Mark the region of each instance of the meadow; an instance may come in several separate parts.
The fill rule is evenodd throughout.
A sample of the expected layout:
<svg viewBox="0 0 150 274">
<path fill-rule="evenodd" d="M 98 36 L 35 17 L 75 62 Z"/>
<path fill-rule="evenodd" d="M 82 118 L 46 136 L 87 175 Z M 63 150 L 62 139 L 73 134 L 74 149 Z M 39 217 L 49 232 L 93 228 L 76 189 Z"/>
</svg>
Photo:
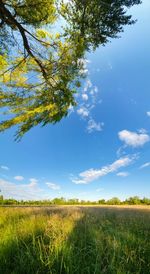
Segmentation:
<svg viewBox="0 0 150 274">
<path fill-rule="evenodd" d="M 124 207 L 111 207 L 93 206 L 89 207 L 77 206 L 44 207 L 0 208 L 0 273 L 5 274 L 99 274 L 150 274 L 150 209 L 148 206 L 144 208 Z"/>
</svg>

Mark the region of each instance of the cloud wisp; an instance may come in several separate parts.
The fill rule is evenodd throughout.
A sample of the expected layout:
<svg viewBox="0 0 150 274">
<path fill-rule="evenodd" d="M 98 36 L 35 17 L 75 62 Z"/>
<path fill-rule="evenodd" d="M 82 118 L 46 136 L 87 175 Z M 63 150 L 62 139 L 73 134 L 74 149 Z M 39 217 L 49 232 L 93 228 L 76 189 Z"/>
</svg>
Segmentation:
<svg viewBox="0 0 150 274">
<path fill-rule="evenodd" d="M 129 172 L 118 172 L 116 175 L 120 177 L 125 177 L 129 176 Z"/>
<path fill-rule="evenodd" d="M 81 116 L 83 118 L 90 116 L 89 115 L 89 110 L 85 107 L 81 107 L 77 110 L 77 114 Z"/>
<path fill-rule="evenodd" d="M 150 162 L 148 162 L 140 166 L 140 169 L 147 168 L 145 167 L 150 167 Z"/>
<path fill-rule="evenodd" d="M 4 165 L 1 165 L 0 168 L 7 171 L 9 170 L 9 167 Z"/>
<path fill-rule="evenodd" d="M 0 188 L 5 198 L 12 198 L 20 200 L 22 199 L 25 200 L 33 200 L 48 199 L 49 197 L 48 193 L 40 187 L 38 185 L 35 181 L 30 181 L 30 183 L 26 184 L 19 184 L 19 185 L 8 180 L 2 179 L 0 179 Z"/>
<path fill-rule="evenodd" d="M 100 178 L 105 176 L 110 173 L 116 172 L 119 169 L 123 167 L 125 167 L 131 164 L 136 159 L 136 155 L 131 155 L 133 156 L 129 156 L 123 157 L 117 160 L 111 164 L 103 167 L 99 169 L 90 169 L 80 173 L 79 176 L 79 178 L 72 179 L 72 182 L 76 184 L 87 184 L 95 180 L 100 179 Z"/>
<path fill-rule="evenodd" d="M 14 178 L 15 180 L 20 181 L 24 180 L 24 177 L 19 175 L 16 175 Z"/>
<path fill-rule="evenodd" d="M 119 138 L 126 146 L 130 146 L 134 148 L 141 147 L 145 144 L 150 141 L 150 136 L 145 132 L 139 133 L 126 130 L 123 130 L 118 133 Z"/>
<path fill-rule="evenodd" d="M 39 180 L 35 178 L 30 178 L 28 182 L 29 183 L 23 183 L 21 181 L 24 180 L 24 177 L 19 175 L 14 177 L 17 182 L 16 183 L 4 178 L 5 179 L 0 178 L 0 188 L 5 198 L 12 198 L 20 200 L 22 199 L 25 200 L 33 200 L 50 199 L 51 193 L 46 190 L 45 191 L 45 186 L 43 187 L 40 185 Z M 60 186 L 54 183 L 50 182 L 46 182 L 47 187 L 51 189 L 52 190 L 56 190 L 54 191 L 60 190 Z M 19 184 L 18 185 L 19 180 L 21 183 Z"/>
<path fill-rule="evenodd" d="M 46 184 L 50 189 L 55 190 L 60 190 L 60 186 L 54 183 L 50 182 L 46 182 Z"/>
<path fill-rule="evenodd" d="M 90 63 L 90 60 L 82 58 L 81 57 L 78 61 L 78 65 L 80 66 L 79 74 L 82 76 L 86 76 L 87 75 L 89 71 L 88 67 L 88 63 Z"/>
<path fill-rule="evenodd" d="M 97 123 L 92 117 L 88 122 L 87 129 L 88 133 L 92 133 L 94 131 L 102 131 L 103 129 L 104 124 L 102 121 L 101 123 L 99 122 Z"/>
<path fill-rule="evenodd" d="M 85 101 L 87 101 L 89 97 L 87 97 L 89 96 L 85 93 L 82 94 L 82 99 Z"/>
<path fill-rule="evenodd" d="M 99 132 L 103 130 L 103 127 L 104 123 L 102 122 L 96 122 L 92 115 L 92 111 L 96 105 L 101 103 L 103 101 L 97 99 L 98 93 L 99 91 L 97 86 L 93 85 L 93 84 L 89 78 L 88 77 L 84 84 L 83 89 L 80 94 L 79 93 L 77 97 L 78 101 L 78 107 L 76 111 L 77 115 L 79 115 L 81 119 L 85 120 L 87 122 L 86 131 L 89 133 L 96 132 L 94 131 L 99 131 Z M 69 113 L 73 112 L 71 108 Z"/>
<path fill-rule="evenodd" d="M 37 186 L 38 180 L 35 178 L 31 178 L 29 179 L 30 183 L 29 185 L 32 187 Z"/>
</svg>

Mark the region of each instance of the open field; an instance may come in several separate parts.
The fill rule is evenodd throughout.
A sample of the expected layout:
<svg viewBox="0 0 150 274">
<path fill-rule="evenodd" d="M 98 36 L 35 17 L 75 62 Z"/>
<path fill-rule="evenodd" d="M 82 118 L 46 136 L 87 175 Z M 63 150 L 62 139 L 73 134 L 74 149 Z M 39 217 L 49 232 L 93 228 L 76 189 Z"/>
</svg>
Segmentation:
<svg viewBox="0 0 150 274">
<path fill-rule="evenodd" d="M 5 274 L 44 274 L 48 273 L 53 274 L 65 273 L 70 274 L 99 274 L 103 273 L 110 274 L 150 274 L 150 207 L 137 208 L 133 207 L 96 207 L 66 206 L 64 207 L 58 207 L 46 208 L 42 207 L 24 208 L 0 208 L 0 273 Z"/>
</svg>

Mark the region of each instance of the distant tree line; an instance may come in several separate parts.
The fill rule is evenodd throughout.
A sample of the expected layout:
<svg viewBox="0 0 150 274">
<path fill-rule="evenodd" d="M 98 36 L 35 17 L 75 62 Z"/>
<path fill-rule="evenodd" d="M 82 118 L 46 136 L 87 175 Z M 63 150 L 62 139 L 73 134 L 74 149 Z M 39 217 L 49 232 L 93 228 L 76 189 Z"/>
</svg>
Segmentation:
<svg viewBox="0 0 150 274">
<path fill-rule="evenodd" d="M 99 201 L 94 201 L 74 199 L 66 199 L 62 197 L 60 198 L 55 198 L 51 200 L 36 200 L 38 201 L 32 200 L 16 200 L 12 198 L 8 199 L 6 199 L 2 196 L 4 195 L 0 195 L 0 205 L 27 205 L 31 206 L 34 205 L 40 206 L 59 205 L 150 205 L 150 199 L 145 197 L 143 198 L 141 198 L 137 196 L 130 197 L 122 201 L 119 198 L 115 197 L 112 198 L 108 200 L 103 199 L 97 200 Z"/>
</svg>

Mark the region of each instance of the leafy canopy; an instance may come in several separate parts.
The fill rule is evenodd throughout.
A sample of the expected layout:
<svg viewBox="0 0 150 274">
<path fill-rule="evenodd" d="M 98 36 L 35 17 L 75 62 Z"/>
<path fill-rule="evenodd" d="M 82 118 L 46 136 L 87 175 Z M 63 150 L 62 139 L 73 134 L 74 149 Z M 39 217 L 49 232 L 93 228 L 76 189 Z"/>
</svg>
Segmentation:
<svg viewBox="0 0 150 274">
<path fill-rule="evenodd" d="M 127 8 L 140 3 L 140 0 L 72 0 L 68 1 L 48 0 L 0 0 L 0 83 L 0 106 L 6 115 L 6 119 L 0 123 L 0 132 L 16 125 L 20 126 L 19 127 L 15 138 L 19 138 L 32 127 L 39 124 L 55 123 L 59 121 L 68 114 L 69 107 L 76 105 L 74 94 L 80 86 L 80 81 L 83 76 L 84 66 L 84 57 L 86 52 L 96 48 L 100 45 L 104 45 L 108 42 L 110 38 L 116 38 L 118 34 L 123 31 L 123 26 L 134 23 L 130 15 L 126 14 Z M 53 31 L 58 29 L 59 32 Z M 60 27 L 61 22 L 63 26 Z"/>
</svg>

